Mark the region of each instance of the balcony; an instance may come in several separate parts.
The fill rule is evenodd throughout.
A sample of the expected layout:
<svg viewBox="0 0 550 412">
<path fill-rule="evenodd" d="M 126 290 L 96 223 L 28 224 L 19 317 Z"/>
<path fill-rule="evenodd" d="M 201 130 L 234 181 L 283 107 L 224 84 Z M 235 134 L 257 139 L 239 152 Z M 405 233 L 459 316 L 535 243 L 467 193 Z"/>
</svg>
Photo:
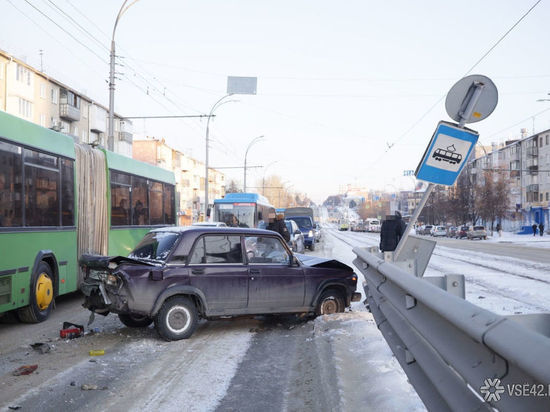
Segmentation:
<svg viewBox="0 0 550 412">
<path fill-rule="evenodd" d="M 532 166 L 528 166 L 528 173 L 531 175 L 538 175 L 538 165 L 530 165 Z"/>
<path fill-rule="evenodd" d="M 132 144 L 133 140 L 133 134 L 129 132 L 125 131 L 119 131 L 118 133 L 117 131 L 118 140 L 121 141 L 128 142 L 126 143 Z"/>
<path fill-rule="evenodd" d="M 59 114 L 62 119 L 72 122 L 73 121 L 79 121 L 81 117 L 80 111 L 81 110 L 77 108 L 68 104 L 69 103 L 60 103 L 60 110 Z"/>
<path fill-rule="evenodd" d="M 527 156 L 535 157 L 538 156 L 538 147 L 534 146 L 530 147 L 528 147 L 526 151 Z"/>
</svg>

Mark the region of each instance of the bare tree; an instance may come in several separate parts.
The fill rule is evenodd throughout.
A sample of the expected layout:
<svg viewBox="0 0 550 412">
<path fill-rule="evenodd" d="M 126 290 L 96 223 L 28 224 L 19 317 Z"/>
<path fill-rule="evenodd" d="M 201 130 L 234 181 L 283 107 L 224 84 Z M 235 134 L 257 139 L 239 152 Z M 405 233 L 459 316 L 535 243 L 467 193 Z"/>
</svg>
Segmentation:
<svg viewBox="0 0 550 412">
<path fill-rule="evenodd" d="M 504 174 L 490 170 L 483 173 L 483 184 L 478 185 L 476 189 L 476 204 L 479 210 L 479 214 L 482 219 L 491 224 L 491 230 L 493 230 L 495 221 L 502 219 L 506 214 L 510 200 L 510 187 Z"/>
<path fill-rule="evenodd" d="M 234 179 L 230 180 L 226 187 L 226 193 L 240 193 L 243 191 L 239 188 L 240 186 L 235 181 Z"/>
</svg>

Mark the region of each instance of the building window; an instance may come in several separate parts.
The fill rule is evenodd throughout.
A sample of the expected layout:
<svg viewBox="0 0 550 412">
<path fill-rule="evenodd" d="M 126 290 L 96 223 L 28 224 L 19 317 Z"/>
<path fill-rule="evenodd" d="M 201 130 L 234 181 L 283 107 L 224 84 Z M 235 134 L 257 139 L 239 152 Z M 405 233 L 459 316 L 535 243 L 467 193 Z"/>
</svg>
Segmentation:
<svg viewBox="0 0 550 412">
<path fill-rule="evenodd" d="M 549 201 L 550 199 L 550 193 L 548 192 L 546 192 L 546 201 Z"/>
<path fill-rule="evenodd" d="M 40 84 L 40 97 L 43 99 L 47 98 L 46 97 L 46 85 L 44 84 Z"/>
<path fill-rule="evenodd" d="M 546 140 L 545 138 L 546 142 L 546 145 L 550 144 L 549 143 L 550 136 L 548 135 L 546 135 Z"/>
<path fill-rule="evenodd" d="M 31 118 L 32 116 L 32 103 L 20 97 L 18 98 L 19 108 L 19 115 L 26 118 Z"/>
<path fill-rule="evenodd" d="M 539 142 L 539 147 L 542 147 L 543 145 L 543 139 L 544 138 L 540 137 Z"/>
<path fill-rule="evenodd" d="M 4 63 L 0 62 L 0 80 L 3 79 L 4 71 L 4 67 L 5 67 Z"/>
<path fill-rule="evenodd" d="M 27 68 L 22 65 L 18 63 L 17 62 L 16 71 L 16 80 L 26 84 L 29 85 L 31 84 L 31 72 Z"/>
<path fill-rule="evenodd" d="M 51 91 L 51 102 L 54 104 L 58 104 L 58 94 L 57 89 L 52 88 Z"/>
<path fill-rule="evenodd" d="M 41 114 L 40 117 L 40 124 L 42 127 L 46 127 L 46 116 L 45 114 Z"/>
</svg>

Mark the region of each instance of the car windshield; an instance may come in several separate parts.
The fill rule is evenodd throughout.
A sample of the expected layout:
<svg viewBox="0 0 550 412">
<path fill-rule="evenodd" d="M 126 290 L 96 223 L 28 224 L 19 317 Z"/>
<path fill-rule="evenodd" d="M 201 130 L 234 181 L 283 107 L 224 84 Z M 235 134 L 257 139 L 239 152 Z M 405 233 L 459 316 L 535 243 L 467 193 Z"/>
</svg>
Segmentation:
<svg viewBox="0 0 550 412">
<path fill-rule="evenodd" d="M 137 246 L 128 256 L 130 258 L 145 260 L 164 261 L 178 238 L 179 234 L 174 232 L 151 232 L 147 234 Z"/>
<path fill-rule="evenodd" d="M 295 221 L 299 228 L 309 229 L 312 229 L 312 226 L 311 221 L 309 217 L 290 217 L 289 219 Z"/>
<path fill-rule="evenodd" d="M 484 226 L 475 226 L 473 230 L 483 230 L 485 229 Z"/>
</svg>

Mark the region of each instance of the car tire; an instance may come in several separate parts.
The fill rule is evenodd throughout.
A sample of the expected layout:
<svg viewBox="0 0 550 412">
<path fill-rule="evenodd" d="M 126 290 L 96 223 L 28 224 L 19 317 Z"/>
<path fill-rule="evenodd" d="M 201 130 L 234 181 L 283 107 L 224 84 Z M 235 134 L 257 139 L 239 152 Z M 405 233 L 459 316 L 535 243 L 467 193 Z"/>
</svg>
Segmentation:
<svg viewBox="0 0 550 412">
<path fill-rule="evenodd" d="M 135 328 L 143 328 L 149 326 L 154 320 L 147 316 L 132 315 L 130 314 L 119 314 L 118 316 L 120 320 L 125 326 Z"/>
<path fill-rule="evenodd" d="M 319 299 L 315 312 L 317 316 L 327 314 L 340 313 L 345 311 L 345 303 L 344 299 L 339 291 L 332 289 L 328 289 L 322 293 Z"/>
<path fill-rule="evenodd" d="M 313 240 L 310 246 L 310 251 L 315 251 L 315 243 Z"/>
<path fill-rule="evenodd" d="M 54 278 L 51 267 L 46 263 L 41 261 L 38 266 L 36 271 L 32 274 L 31 278 L 29 300 L 29 305 L 18 310 L 18 316 L 21 321 L 25 323 L 38 323 L 48 319 L 54 304 L 54 290 L 53 286 Z"/>
<path fill-rule="evenodd" d="M 185 296 L 175 296 L 166 300 L 157 314 L 154 320 L 157 331 L 162 338 L 168 341 L 180 340 L 189 338 L 196 329 L 198 321 L 198 314 L 196 306 L 191 299 Z"/>
</svg>

